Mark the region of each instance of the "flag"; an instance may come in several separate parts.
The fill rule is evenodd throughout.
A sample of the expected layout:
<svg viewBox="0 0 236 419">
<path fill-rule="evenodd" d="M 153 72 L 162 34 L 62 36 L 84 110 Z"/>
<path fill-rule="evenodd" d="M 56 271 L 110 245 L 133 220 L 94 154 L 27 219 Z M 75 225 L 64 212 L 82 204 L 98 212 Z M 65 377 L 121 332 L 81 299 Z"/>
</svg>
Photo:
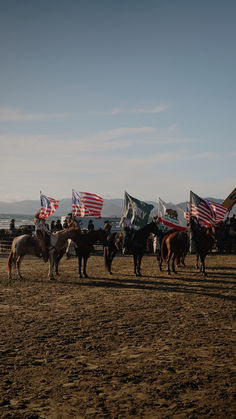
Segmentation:
<svg viewBox="0 0 236 419">
<path fill-rule="evenodd" d="M 191 215 L 196 217 L 201 225 L 206 226 L 208 226 L 223 220 L 228 210 L 223 205 L 215 203 L 211 201 L 205 200 L 201 198 L 197 195 L 190 191 L 190 209 Z"/>
<path fill-rule="evenodd" d="M 39 216 L 42 218 L 46 219 L 52 214 L 55 212 L 59 205 L 59 201 L 52 198 L 46 196 L 41 193 L 40 194 L 40 199 L 41 207 Z"/>
<path fill-rule="evenodd" d="M 217 223 L 224 220 L 225 216 L 228 212 L 228 208 L 227 208 L 221 204 L 210 201 L 208 201 L 211 207 L 215 213 L 215 222 Z"/>
<path fill-rule="evenodd" d="M 224 206 L 229 210 L 227 211 L 230 211 L 236 202 L 236 187 L 225 200 L 222 204 Z"/>
<path fill-rule="evenodd" d="M 72 190 L 72 212 L 74 216 L 85 217 L 90 217 L 101 218 L 101 212 L 103 204 L 103 198 L 99 197 L 98 195 L 85 192 L 77 192 L 74 190 Z"/>
<path fill-rule="evenodd" d="M 125 191 L 124 202 L 124 216 L 129 219 L 130 219 L 132 224 L 137 226 L 138 227 L 142 227 L 148 223 L 149 216 L 151 211 L 154 207 L 154 206 L 145 202 L 139 200 L 131 196 L 126 192 Z"/>
<path fill-rule="evenodd" d="M 185 210 L 184 215 L 187 221 L 189 220 L 190 207 L 190 203 L 188 202 L 186 202 L 186 212 Z"/>
<path fill-rule="evenodd" d="M 185 217 L 184 211 L 179 207 L 173 204 L 169 205 L 159 198 L 158 213 L 158 218 L 161 223 L 165 226 L 171 228 L 184 231 L 187 229 L 187 221 Z"/>
</svg>

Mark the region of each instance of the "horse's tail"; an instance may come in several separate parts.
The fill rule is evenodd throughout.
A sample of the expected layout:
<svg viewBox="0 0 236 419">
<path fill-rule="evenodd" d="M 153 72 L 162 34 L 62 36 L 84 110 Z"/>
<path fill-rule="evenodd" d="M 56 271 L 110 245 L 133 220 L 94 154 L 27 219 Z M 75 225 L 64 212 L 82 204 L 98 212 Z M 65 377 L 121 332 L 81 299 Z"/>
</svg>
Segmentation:
<svg viewBox="0 0 236 419">
<path fill-rule="evenodd" d="M 7 266 L 8 266 L 8 275 L 9 279 L 11 278 L 11 274 L 12 264 L 14 260 L 15 254 L 15 241 L 13 240 L 11 247 L 10 253 L 9 254 Z"/>
<path fill-rule="evenodd" d="M 106 246 L 104 246 L 104 260 L 105 268 L 108 272 L 109 271 L 109 267 L 110 263 L 109 265 L 108 251 L 108 247 Z"/>
<path fill-rule="evenodd" d="M 166 261 L 168 255 L 168 251 L 165 238 L 164 237 L 161 243 L 161 258 Z"/>
</svg>

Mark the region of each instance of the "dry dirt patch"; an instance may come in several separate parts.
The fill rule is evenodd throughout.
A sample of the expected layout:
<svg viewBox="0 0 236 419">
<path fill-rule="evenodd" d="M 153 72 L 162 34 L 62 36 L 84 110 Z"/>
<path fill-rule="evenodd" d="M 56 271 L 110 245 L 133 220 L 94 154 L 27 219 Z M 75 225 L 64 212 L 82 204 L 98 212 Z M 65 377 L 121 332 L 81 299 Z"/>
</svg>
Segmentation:
<svg viewBox="0 0 236 419">
<path fill-rule="evenodd" d="M 235 276 L 236 260 L 235 255 L 213 255 L 207 257 L 208 277 L 204 281 L 194 267 L 193 256 L 188 255 L 186 260 L 187 268 L 181 268 L 175 276 L 169 276 L 164 272 L 160 274 L 154 256 L 145 256 L 142 267 L 143 277 L 139 278 L 134 277 L 131 257 L 117 257 L 113 263 L 113 276 L 109 277 L 104 269 L 102 257 L 92 256 L 88 263 L 89 279 L 77 279 L 77 259 L 63 260 L 60 266 L 61 275 L 55 282 L 47 279 L 47 264 L 33 258 L 26 258 L 21 265 L 25 279 L 8 281 L 6 271 L 6 258 L 0 258 L 0 307 L 1 323 L 0 416 L 4 418 L 119 418 L 141 417 L 154 418 L 176 417 L 181 418 L 216 417 L 234 418 L 235 407 L 235 361 L 233 327 L 233 317 L 235 310 Z"/>
</svg>

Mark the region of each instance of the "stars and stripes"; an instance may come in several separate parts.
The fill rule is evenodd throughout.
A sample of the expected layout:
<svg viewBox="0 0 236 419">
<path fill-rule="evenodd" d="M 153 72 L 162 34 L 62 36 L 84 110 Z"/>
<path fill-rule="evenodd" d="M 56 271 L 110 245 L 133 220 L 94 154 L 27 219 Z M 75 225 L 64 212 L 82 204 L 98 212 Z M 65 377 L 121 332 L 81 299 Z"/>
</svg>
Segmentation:
<svg viewBox="0 0 236 419">
<path fill-rule="evenodd" d="M 208 226 L 214 224 L 223 220 L 228 210 L 222 205 L 211 201 L 205 200 L 201 198 L 190 190 L 190 203 L 187 211 L 186 212 L 186 219 L 189 220 L 189 214 L 191 211 L 191 215 L 196 217 L 201 225 Z"/>
<path fill-rule="evenodd" d="M 39 216 L 42 218 L 46 219 L 52 214 L 55 212 L 59 205 L 59 201 L 52 198 L 46 196 L 41 193 L 40 195 L 40 199 L 41 207 Z"/>
<path fill-rule="evenodd" d="M 90 217 L 101 218 L 101 214 L 103 203 L 103 198 L 99 197 L 98 195 L 85 192 L 77 192 L 74 190 L 72 190 L 72 212 L 74 216 L 85 217 Z"/>
<path fill-rule="evenodd" d="M 216 223 L 222 221 L 227 213 L 228 213 L 228 208 L 220 204 L 213 202 L 209 201 L 209 203 L 212 209 L 214 210 L 215 214 L 215 221 Z"/>
</svg>

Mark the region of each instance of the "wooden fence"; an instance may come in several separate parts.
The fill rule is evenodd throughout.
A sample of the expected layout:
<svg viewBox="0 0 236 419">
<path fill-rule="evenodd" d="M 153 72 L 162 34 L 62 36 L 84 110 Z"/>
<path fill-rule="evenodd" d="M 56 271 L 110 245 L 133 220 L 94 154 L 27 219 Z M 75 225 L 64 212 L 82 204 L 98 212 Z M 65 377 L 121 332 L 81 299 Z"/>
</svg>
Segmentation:
<svg viewBox="0 0 236 419">
<path fill-rule="evenodd" d="M 0 255 L 8 255 L 10 251 L 11 247 L 12 240 L 10 239 L 1 239 L 0 242 Z"/>
</svg>

